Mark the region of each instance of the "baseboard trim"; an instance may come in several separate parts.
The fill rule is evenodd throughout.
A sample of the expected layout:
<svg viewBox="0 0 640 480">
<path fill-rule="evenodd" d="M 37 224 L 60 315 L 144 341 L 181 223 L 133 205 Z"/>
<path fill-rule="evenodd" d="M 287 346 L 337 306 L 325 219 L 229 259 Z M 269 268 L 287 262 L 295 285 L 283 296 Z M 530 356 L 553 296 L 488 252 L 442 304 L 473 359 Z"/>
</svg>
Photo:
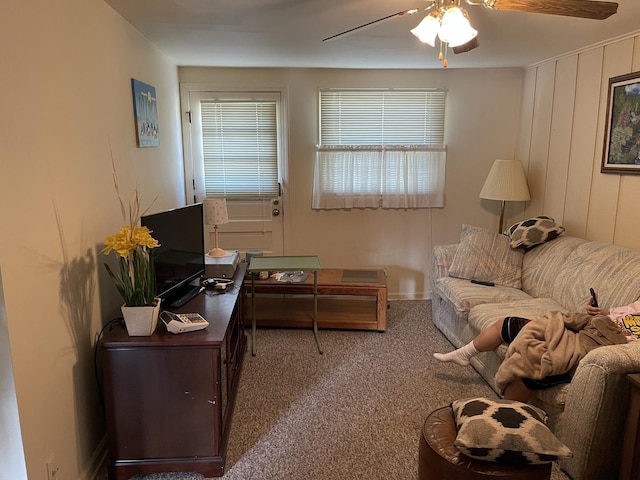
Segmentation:
<svg viewBox="0 0 640 480">
<path fill-rule="evenodd" d="M 107 453 L 107 438 L 105 434 L 96 447 L 91 457 L 88 467 L 81 476 L 80 478 L 86 480 L 106 480 L 106 470 L 104 470 Z"/>
</svg>

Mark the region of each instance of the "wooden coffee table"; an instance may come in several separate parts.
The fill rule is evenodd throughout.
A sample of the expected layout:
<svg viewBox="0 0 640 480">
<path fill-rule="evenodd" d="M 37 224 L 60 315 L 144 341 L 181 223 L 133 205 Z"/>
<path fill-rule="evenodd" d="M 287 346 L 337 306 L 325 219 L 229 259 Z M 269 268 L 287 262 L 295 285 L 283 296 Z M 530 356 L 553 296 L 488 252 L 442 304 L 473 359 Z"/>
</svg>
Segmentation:
<svg viewBox="0 0 640 480">
<path fill-rule="evenodd" d="M 317 272 L 317 324 L 319 328 L 334 329 L 370 330 L 384 332 L 387 327 L 387 279 L 385 270 L 359 269 L 324 269 Z M 313 299 L 314 275 L 310 274 L 303 283 L 284 283 L 271 278 L 264 280 L 255 279 L 256 322 L 258 326 L 269 327 L 288 327 L 311 328 L 313 323 L 314 297 Z M 247 311 L 247 318 L 251 318 L 251 312 Z"/>
</svg>

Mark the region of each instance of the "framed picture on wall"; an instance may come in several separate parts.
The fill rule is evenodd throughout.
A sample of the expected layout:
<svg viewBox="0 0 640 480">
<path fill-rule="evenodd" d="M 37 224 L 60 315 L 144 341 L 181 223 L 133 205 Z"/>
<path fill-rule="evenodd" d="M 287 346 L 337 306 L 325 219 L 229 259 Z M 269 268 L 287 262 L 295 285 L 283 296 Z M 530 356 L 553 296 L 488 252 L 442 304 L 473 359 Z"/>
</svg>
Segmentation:
<svg viewBox="0 0 640 480">
<path fill-rule="evenodd" d="M 631 174 L 640 174 L 640 71 L 629 74 L 609 78 L 609 85 L 607 107 L 607 115 L 601 172 L 606 173 Z"/>
<path fill-rule="evenodd" d="M 156 92 L 155 87 L 132 78 L 132 84 L 133 104 L 136 128 L 137 147 L 152 147 L 159 146 L 159 137 L 158 120 Z"/>
</svg>

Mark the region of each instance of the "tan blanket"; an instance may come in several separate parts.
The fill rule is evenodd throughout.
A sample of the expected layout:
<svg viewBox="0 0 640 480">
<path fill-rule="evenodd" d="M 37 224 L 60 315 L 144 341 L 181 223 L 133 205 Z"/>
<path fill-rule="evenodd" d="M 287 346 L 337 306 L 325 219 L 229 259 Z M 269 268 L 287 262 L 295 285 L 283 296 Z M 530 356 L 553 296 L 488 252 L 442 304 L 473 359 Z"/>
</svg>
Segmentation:
<svg viewBox="0 0 640 480">
<path fill-rule="evenodd" d="M 521 378 L 541 379 L 551 375 L 557 375 L 572 371 L 589 350 L 600 346 L 626 343 L 626 337 L 612 320 L 605 316 L 593 316 L 586 314 L 564 314 L 560 312 L 550 312 L 544 316 L 533 320 L 524 327 L 508 347 L 506 357 L 496 373 L 496 385 L 502 392 L 507 384 Z"/>
</svg>

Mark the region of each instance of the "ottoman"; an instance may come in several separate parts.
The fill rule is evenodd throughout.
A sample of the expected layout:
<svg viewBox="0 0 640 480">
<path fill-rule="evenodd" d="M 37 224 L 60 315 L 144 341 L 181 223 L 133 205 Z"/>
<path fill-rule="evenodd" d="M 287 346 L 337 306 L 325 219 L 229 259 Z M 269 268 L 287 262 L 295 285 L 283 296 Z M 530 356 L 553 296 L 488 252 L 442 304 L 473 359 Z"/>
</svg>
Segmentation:
<svg viewBox="0 0 640 480">
<path fill-rule="evenodd" d="M 523 466 L 509 465 L 472 459 L 459 452 L 453 444 L 457 435 L 455 423 L 451 409 L 449 406 L 434 410 L 427 418 L 420 434 L 418 480 L 485 480 L 489 478 L 494 478 L 504 480 L 546 480 L 550 479 L 552 464 L 531 465 Z"/>
</svg>

